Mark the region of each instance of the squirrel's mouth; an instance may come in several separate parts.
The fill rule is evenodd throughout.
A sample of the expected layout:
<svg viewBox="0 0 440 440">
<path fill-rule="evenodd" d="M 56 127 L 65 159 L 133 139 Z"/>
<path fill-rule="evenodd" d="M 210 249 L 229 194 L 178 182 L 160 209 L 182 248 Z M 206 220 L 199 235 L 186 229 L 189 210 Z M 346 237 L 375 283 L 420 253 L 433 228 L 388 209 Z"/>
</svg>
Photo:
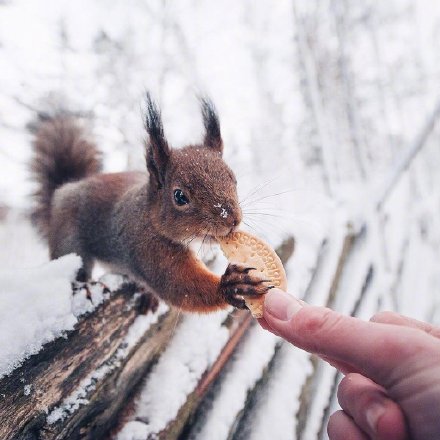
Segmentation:
<svg viewBox="0 0 440 440">
<path fill-rule="evenodd" d="M 240 225 L 233 225 L 232 227 L 228 226 L 226 226 L 220 231 L 216 230 L 214 235 L 213 233 L 207 234 L 214 239 L 226 237 L 227 236 L 233 232 L 237 231 L 238 230 Z"/>
<path fill-rule="evenodd" d="M 209 246 L 214 244 L 218 244 L 220 240 L 239 229 L 239 225 L 231 227 L 224 227 L 220 230 L 219 228 L 206 230 L 198 234 L 195 238 L 194 236 L 188 240 L 183 240 L 182 242 L 193 249 L 198 253 L 200 253 L 200 249 L 205 245 Z"/>
<path fill-rule="evenodd" d="M 241 222 L 237 224 L 235 221 L 228 224 L 223 223 L 217 224 L 212 222 L 204 227 L 200 230 L 198 230 L 196 236 L 193 235 L 191 239 L 194 239 L 208 241 L 212 239 L 216 241 L 220 238 L 223 238 L 236 231 L 240 229 Z"/>
</svg>

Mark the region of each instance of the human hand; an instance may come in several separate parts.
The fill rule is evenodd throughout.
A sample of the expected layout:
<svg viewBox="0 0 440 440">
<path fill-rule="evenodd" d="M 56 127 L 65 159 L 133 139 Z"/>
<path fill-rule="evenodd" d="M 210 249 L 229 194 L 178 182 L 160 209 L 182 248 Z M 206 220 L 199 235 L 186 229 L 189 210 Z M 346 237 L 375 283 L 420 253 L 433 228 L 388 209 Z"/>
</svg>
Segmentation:
<svg viewBox="0 0 440 440">
<path fill-rule="evenodd" d="M 308 352 L 316 354 L 340 370 L 345 376 L 339 385 L 338 398 L 342 410 L 333 414 L 329 420 L 328 431 L 330 439 L 377 440 L 440 439 L 440 340 L 440 329 L 424 323 L 389 312 L 380 313 L 372 318 L 371 323 L 345 316 L 325 308 L 310 306 L 277 289 L 272 289 L 266 294 L 264 318 L 259 321 L 262 326 Z"/>
</svg>

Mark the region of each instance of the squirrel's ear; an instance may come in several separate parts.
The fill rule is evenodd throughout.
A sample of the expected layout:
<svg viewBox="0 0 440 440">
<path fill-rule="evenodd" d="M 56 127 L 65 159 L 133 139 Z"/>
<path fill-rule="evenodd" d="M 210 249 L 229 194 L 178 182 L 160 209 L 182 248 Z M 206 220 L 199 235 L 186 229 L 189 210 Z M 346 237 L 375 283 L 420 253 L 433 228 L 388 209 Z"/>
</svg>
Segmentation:
<svg viewBox="0 0 440 440">
<path fill-rule="evenodd" d="M 147 91 L 146 98 L 145 128 L 149 136 L 149 138 L 146 144 L 146 157 L 147 167 L 150 173 L 151 178 L 155 180 L 158 188 L 163 187 L 165 175 L 170 156 L 170 150 L 164 134 L 160 111 Z"/>
<path fill-rule="evenodd" d="M 218 151 L 221 155 L 223 151 L 223 142 L 221 137 L 220 126 L 218 115 L 215 107 L 211 100 L 207 98 L 200 98 L 201 105 L 204 125 L 205 127 L 205 132 L 204 145 L 209 148 Z"/>
</svg>

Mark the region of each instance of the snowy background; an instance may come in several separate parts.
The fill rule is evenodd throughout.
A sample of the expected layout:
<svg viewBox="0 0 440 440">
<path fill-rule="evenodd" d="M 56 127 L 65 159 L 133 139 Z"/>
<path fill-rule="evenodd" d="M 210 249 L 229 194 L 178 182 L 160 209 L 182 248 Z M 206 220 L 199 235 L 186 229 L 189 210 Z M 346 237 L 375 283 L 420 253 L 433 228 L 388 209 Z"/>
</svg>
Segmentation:
<svg viewBox="0 0 440 440">
<path fill-rule="evenodd" d="M 0 0 L 0 322 L 11 323 L 4 317 L 13 312 L 17 326 L 31 318 L 12 298 L 20 293 L 19 285 L 7 281 L 26 268 L 25 277 L 42 277 L 34 269 L 47 261 L 46 250 L 27 221 L 33 187 L 28 171 L 31 138 L 26 128 L 36 113 L 60 104 L 87 117 L 104 156 L 106 170 L 143 169 L 141 104 L 144 91 L 151 90 L 162 106 L 166 134 L 175 148 L 202 138 L 202 126 L 196 96 L 207 93 L 218 107 L 225 144 L 225 159 L 237 173 L 247 227 L 276 246 L 286 235 L 296 237 L 296 252 L 287 267 L 291 292 L 313 303 L 327 304 L 346 313 L 367 318 L 377 310 L 386 308 L 440 324 L 440 128 L 430 120 L 440 97 L 440 3 L 429 0 L 348 1 L 340 0 L 267 0 L 251 1 L 163 0 L 39 0 Z M 234 431 L 234 438 L 267 438 L 288 439 L 326 438 L 323 423 L 334 403 L 335 372 L 256 328 L 251 329 L 223 380 L 222 392 L 213 397 L 208 412 L 199 418 L 190 438 L 206 438 L 206 432 L 216 432 L 221 440 Z M 177 336 L 154 373 L 145 383 L 145 396 L 138 404 L 136 420 L 125 427 L 120 439 L 140 438 L 166 421 L 159 406 L 167 401 L 154 398 L 154 374 L 169 375 L 169 388 L 175 390 L 175 372 L 164 373 L 167 358 L 182 366 L 192 354 L 182 352 Z M 32 341 L 32 331 L 22 335 L 21 345 L 28 354 L 76 322 L 65 299 L 53 304 L 53 313 Z M 249 391 L 270 362 L 272 374 L 251 411 L 267 415 L 250 425 L 244 416 L 237 426 L 232 427 Z M 198 355 L 199 364 L 190 368 L 197 380 L 222 347 L 212 347 L 209 335 L 216 335 L 223 316 L 212 316 L 212 331 L 206 338 L 206 352 Z M 23 356 L 0 346 L 0 363 L 6 372 Z M 345 269 L 335 284 L 334 276 L 347 239 L 353 235 L 357 237 L 344 263 Z M 181 335 L 190 334 L 206 324 L 191 316 L 182 323 Z M 307 376 L 312 383 L 311 403 L 304 407 L 298 400 Z M 244 364 L 250 371 L 246 379 L 239 376 Z M 155 427 L 141 421 L 149 419 L 155 414 Z M 411 148 L 421 146 L 417 156 L 411 157 Z M 66 261 L 66 279 L 70 278 L 72 269 Z M 52 269 L 55 279 L 62 265 Z"/>
</svg>

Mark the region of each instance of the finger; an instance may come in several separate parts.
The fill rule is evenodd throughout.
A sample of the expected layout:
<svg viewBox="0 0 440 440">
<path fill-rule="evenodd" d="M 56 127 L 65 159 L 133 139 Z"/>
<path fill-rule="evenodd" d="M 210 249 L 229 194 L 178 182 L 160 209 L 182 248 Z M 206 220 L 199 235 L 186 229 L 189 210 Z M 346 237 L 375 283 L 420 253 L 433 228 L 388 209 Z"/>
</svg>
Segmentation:
<svg viewBox="0 0 440 440">
<path fill-rule="evenodd" d="M 322 360 L 326 362 L 337 369 L 344 374 L 354 373 L 358 371 L 354 367 L 346 363 L 338 361 L 330 357 L 326 356 L 320 356 Z M 263 329 L 267 330 L 276 335 L 277 336 L 281 336 L 276 330 L 272 329 L 264 317 L 257 320 Z"/>
<path fill-rule="evenodd" d="M 326 356 L 321 356 L 321 359 L 328 363 L 332 366 L 334 367 L 344 374 L 348 374 L 356 371 L 353 367 L 343 362 L 339 362 L 334 359 L 331 358 Z M 259 318 L 257 320 L 263 329 L 267 330 L 276 335 L 276 336 L 280 336 L 275 330 L 271 328 L 265 319 L 266 318 Z"/>
<path fill-rule="evenodd" d="M 440 339 L 440 328 L 432 325 L 428 323 L 424 322 L 392 312 L 388 311 L 384 311 L 376 314 L 369 320 L 372 322 L 387 324 L 391 324 L 409 327 L 412 328 L 419 329 L 432 336 L 436 338 Z"/>
<path fill-rule="evenodd" d="M 356 426 L 355 422 L 343 411 L 338 411 L 330 416 L 327 428 L 327 432 L 330 440 L 368 440 L 367 436 L 360 428 Z"/>
<path fill-rule="evenodd" d="M 344 374 L 348 374 L 352 372 L 357 372 L 357 370 L 352 366 L 346 363 L 332 358 L 328 356 L 321 355 L 320 358 L 329 364 L 337 369 Z M 276 335 L 281 336 L 276 330 L 272 328 L 264 317 L 257 320 L 263 329 L 267 330 Z M 302 306 L 307 304 L 303 302 L 305 301 L 298 300 Z"/>
<path fill-rule="evenodd" d="M 269 325 L 265 319 L 266 318 L 259 318 L 257 320 L 263 329 L 270 331 L 272 331 L 271 327 Z"/>
<path fill-rule="evenodd" d="M 405 420 L 402 412 L 398 405 L 387 396 L 384 389 L 369 379 L 357 374 L 348 374 L 341 382 L 338 388 L 338 400 L 342 408 L 354 421 L 358 426 L 372 438 L 379 440 L 404 440 L 407 438 Z"/>
<path fill-rule="evenodd" d="M 437 341 L 414 329 L 405 327 L 395 326 L 395 331 L 390 331 L 390 325 L 377 323 L 366 322 L 359 319 L 345 316 L 325 308 L 308 306 L 300 303 L 290 295 L 278 289 L 272 289 L 266 294 L 264 312 L 264 317 L 269 326 L 285 339 L 308 352 L 318 354 L 352 366 L 354 370 L 360 372 L 386 388 L 392 385 L 398 378 L 399 371 L 395 367 L 400 364 L 411 365 L 418 368 L 423 368 L 419 359 L 432 359 L 433 354 L 438 353 L 439 349 Z M 406 373 L 416 373 L 410 371 Z"/>
<path fill-rule="evenodd" d="M 276 331 L 271 328 L 267 322 L 264 317 L 257 319 L 257 320 L 263 329 L 267 330 L 276 335 L 276 336 L 280 336 Z"/>
<path fill-rule="evenodd" d="M 329 364 L 337 369 L 342 373 L 345 375 L 352 373 L 357 373 L 358 371 L 356 368 L 349 364 L 332 358 L 324 355 L 320 355 L 320 358 Z"/>
</svg>

